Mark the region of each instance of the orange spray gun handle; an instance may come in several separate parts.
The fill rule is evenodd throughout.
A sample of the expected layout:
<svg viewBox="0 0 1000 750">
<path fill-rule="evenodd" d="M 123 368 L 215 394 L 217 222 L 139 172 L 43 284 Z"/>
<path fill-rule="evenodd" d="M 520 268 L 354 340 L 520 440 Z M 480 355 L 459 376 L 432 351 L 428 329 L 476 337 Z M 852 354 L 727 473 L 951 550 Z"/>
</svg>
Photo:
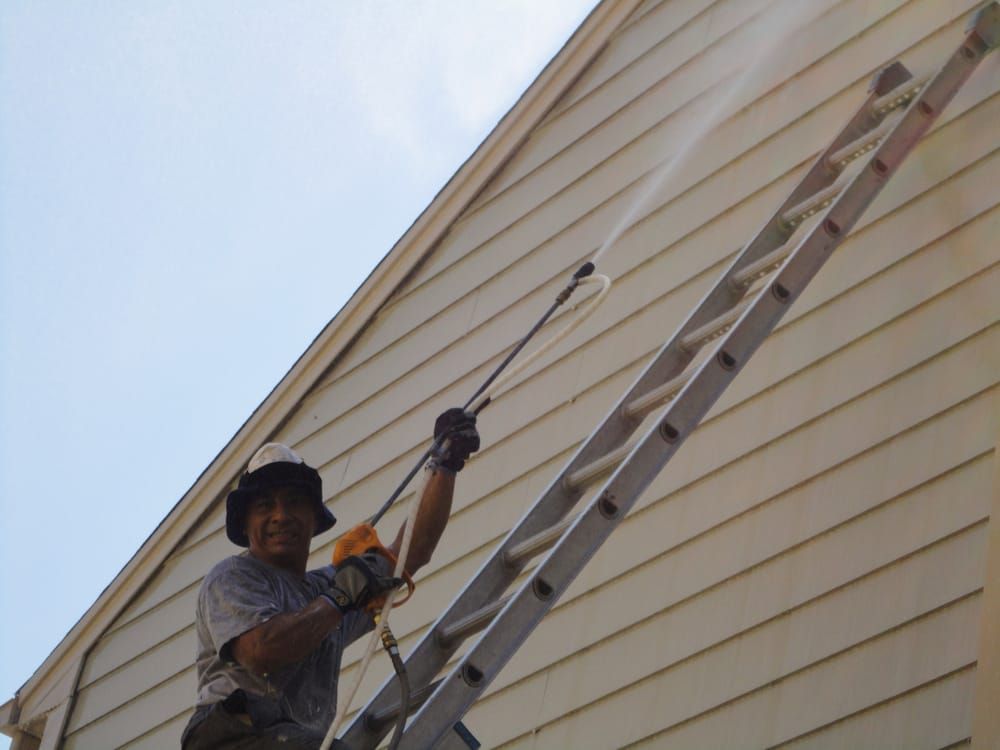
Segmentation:
<svg viewBox="0 0 1000 750">
<path fill-rule="evenodd" d="M 373 552 L 382 556 L 389 560 L 394 570 L 397 563 L 397 556 L 382 544 L 373 526 L 368 523 L 362 523 L 349 530 L 338 539 L 333 550 L 332 562 L 334 566 L 340 565 L 347 557 L 358 556 L 368 553 Z M 394 606 L 400 606 L 410 599 L 415 589 L 415 584 L 411 576 L 404 569 L 403 578 L 408 590 L 404 597 L 394 602 Z M 373 613 L 381 609 L 386 599 L 386 594 L 368 602 L 365 606 L 366 611 Z"/>
</svg>

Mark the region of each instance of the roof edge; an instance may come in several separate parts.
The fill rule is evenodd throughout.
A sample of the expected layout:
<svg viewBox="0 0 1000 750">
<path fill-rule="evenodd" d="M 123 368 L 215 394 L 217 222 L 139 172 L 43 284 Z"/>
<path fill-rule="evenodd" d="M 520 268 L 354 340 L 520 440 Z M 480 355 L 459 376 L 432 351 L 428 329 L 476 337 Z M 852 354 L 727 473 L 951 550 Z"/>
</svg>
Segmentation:
<svg viewBox="0 0 1000 750">
<path fill-rule="evenodd" d="M 293 409 L 418 264 L 425 258 L 487 183 L 503 167 L 535 127 L 541 121 L 642 0 L 604 0 L 598 4 L 507 113 L 447 183 L 253 413 L 95 601 L 18 692 L 18 700 L 3 704 L 8 722 L 14 704 L 28 721 L 37 709 L 35 698 L 76 660 L 80 660 L 128 604 L 241 471 L 250 453 L 278 429 Z"/>
</svg>

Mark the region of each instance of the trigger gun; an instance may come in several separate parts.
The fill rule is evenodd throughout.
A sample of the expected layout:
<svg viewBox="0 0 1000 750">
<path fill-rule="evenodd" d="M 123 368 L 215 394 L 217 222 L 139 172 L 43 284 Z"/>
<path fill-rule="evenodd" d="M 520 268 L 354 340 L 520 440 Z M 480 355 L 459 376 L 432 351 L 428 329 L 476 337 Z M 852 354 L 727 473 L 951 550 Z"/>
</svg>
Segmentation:
<svg viewBox="0 0 1000 750">
<path fill-rule="evenodd" d="M 397 563 L 397 556 L 382 544 L 373 526 L 369 523 L 362 523 L 349 530 L 338 539 L 333 550 L 332 562 L 334 566 L 340 565 L 347 557 L 358 556 L 371 552 L 378 554 L 389 560 L 394 570 Z M 415 589 L 415 584 L 410 574 L 406 572 L 404 567 L 402 575 L 408 591 L 404 597 L 394 602 L 394 606 L 400 606 L 410 599 Z M 387 597 L 383 595 L 368 602 L 365 606 L 365 612 L 375 613 L 382 608 Z"/>
</svg>

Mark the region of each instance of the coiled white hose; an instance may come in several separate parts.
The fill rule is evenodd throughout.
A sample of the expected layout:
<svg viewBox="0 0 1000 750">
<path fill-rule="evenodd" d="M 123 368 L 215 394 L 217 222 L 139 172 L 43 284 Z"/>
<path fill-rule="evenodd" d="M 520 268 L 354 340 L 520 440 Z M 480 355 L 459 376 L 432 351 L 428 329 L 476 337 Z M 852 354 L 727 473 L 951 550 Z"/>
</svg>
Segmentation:
<svg viewBox="0 0 1000 750">
<path fill-rule="evenodd" d="M 587 302 L 586 307 L 571 321 L 530 355 L 498 377 L 476 400 L 469 405 L 469 410 L 475 412 L 505 384 L 564 339 L 590 317 L 604 300 L 611 287 L 611 278 L 601 274 L 593 274 L 578 280 L 579 285 L 600 284 L 601 288 Z M 345 700 L 338 703 L 337 712 L 319 750 L 328 750 L 341 726 L 356 695 L 374 653 L 378 650 L 382 631 L 387 625 L 397 590 L 393 590 L 387 596 L 382 609 L 376 618 L 376 627 L 370 639 L 351 689 Z M 398 558 L 393 576 L 401 579 L 412 539 L 413 530 L 429 477 L 430 472 L 425 468 L 420 474 L 409 508 Z M 579 305 L 570 309 L 571 314 Z"/>
</svg>

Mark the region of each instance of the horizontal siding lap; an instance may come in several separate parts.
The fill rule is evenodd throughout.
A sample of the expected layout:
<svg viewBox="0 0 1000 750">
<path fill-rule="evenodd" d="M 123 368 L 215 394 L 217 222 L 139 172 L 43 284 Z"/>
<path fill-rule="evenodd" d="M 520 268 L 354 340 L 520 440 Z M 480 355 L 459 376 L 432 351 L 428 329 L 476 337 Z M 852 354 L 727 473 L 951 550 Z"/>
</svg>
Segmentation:
<svg viewBox="0 0 1000 750">
<path fill-rule="evenodd" d="M 594 60 L 574 84 L 563 96 L 543 123 L 539 126 L 539 130 L 547 128 L 569 107 L 599 87 L 615 85 L 615 79 L 639 60 L 643 59 L 650 50 L 669 43 L 675 36 L 682 33 L 717 4 L 716 0 L 670 0 L 670 2 L 661 2 L 647 12 L 640 6 L 611 38 L 599 57 Z M 643 23 L 636 23 L 641 17 Z"/>
<path fill-rule="evenodd" d="M 67 732 L 71 733 L 105 715 L 158 685 L 167 677 L 182 671 L 192 663 L 196 650 L 195 630 L 192 624 L 167 640 L 144 652 L 142 660 L 135 660 L 80 690 L 77 696 L 72 714 L 67 725 Z M 188 698 L 193 701 L 194 692 Z"/>
<path fill-rule="evenodd" d="M 123 750 L 163 750 L 167 748 L 176 748 L 180 746 L 181 736 L 189 718 L 190 712 L 185 713 L 170 720 L 158 726 L 124 746 Z"/>
<path fill-rule="evenodd" d="M 190 585 L 177 594 L 135 619 L 116 623 L 116 627 L 105 634 L 95 646 L 81 675 L 80 687 L 84 688 L 107 674 L 139 657 L 193 623 L 198 586 Z M 193 657 L 193 652 L 188 656 Z"/>
<path fill-rule="evenodd" d="M 63 750 L 94 750 L 98 748 L 118 748 L 141 736 L 168 717 L 178 716 L 192 705 L 196 687 L 195 672 L 192 665 L 176 676 L 157 685 L 154 689 L 138 695 L 108 715 L 104 720 L 91 723 L 65 738 Z"/>
<path fill-rule="evenodd" d="M 628 747 L 726 747 L 737 743 L 752 747 L 768 747 L 842 715 L 848 715 L 868 706 L 972 664 L 975 659 L 974 645 L 980 606 L 978 597 L 963 601 L 848 652 L 829 662 L 821 664 L 754 692 L 727 710 L 709 714 L 672 730 L 653 735 Z M 635 698 L 633 715 L 637 716 L 636 733 L 655 727 L 658 722 L 655 711 L 660 699 L 683 698 L 683 690 L 652 685 Z M 740 668 L 741 662 L 715 665 L 724 673 L 732 674 Z"/>
<path fill-rule="evenodd" d="M 865 711 L 834 723 L 800 739 L 778 745 L 783 750 L 826 750 L 834 748 L 853 748 L 870 747 L 882 750 L 940 750 L 961 741 L 971 733 L 971 710 L 976 668 L 971 666 Z"/>
<path fill-rule="evenodd" d="M 549 669 L 544 675 L 545 697 L 533 725 L 511 723 L 489 743 L 499 745 L 519 730 L 546 733 L 548 723 L 570 722 L 609 695 L 653 679 L 664 681 L 668 672 L 674 684 L 699 685 L 699 703 L 718 704 L 745 691 L 748 683 L 764 684 L 807 667 L 969 595 L 981 586 L 985 528 L 982 524 L 879 569 L 887 557 L 909 553 L 913 535 L 888 549 L 850 547 L 873 534 L 859 535 L 861 524 L 876 524 L 881 531 L 900 516 L 895 518 L 873 516 L 816 543 L 855 559 L 840 565 L 827 565 L 830 555 L 807 546 L 664 610 L 656 616 L 599 640 L 594 646 Z M 739 673 L 724 671 L 711 692 L 701 675 L 705 660 L 718 661 L 720 652 L 754 654 L 756 661 L 746 658 Z M 520 700 L 519 696 L 502 693 L 484 702 L 480 710 L 491 716 L 506 715 L 507 702 Z M 602 601 L 590 602 L 590 618 L 602 618 Z M 823 565 L 819 575 L 803 575 L 803 564 Z M 671 710 L 664 706 L 664 721 L 683 721 L 690 713 L 668 716 Z M 663 578 L 679 575 L 675 565 L 663 565 Z M 660 589 L 647 590 L 645 595 L 660 598 Z M 920 511 L 916 502 L 908 510 Z"/>
<path fill-rule="evenodd" d="M 415 286 L 476 249 L 507 226 L 536 210 L 544 201 L 570 191 L 579 191 L 578 183 L 601 181 L 604 197 L 625 187 L 661 160 L 667 158 L 690 131 L 717 105 L 718 87 L 733 76 L 754 46 L 756 28 L 729 27 L 724 37 L 703 42 L 699 33 L 691 42 L 693 58 L 663 79 L 664 67 L 656 66 L 630 88 L 623 82 L 574 110 L 557 128 L 536 137 L 524 151 L 524 158 L 536 157 L 531 172 L 476 212 L 467 212 L 452 231 L 439 256 L 428 263 L 412 281 Z M 750 15 L 760 0 L 736 6 Z M 661 80 L 650 90 L 649 73 Z M 826 50 L 826 41 L 821 41 L 818 57 Z"/>
<path fill-rule="evenodd" d="M 602 550 L 503 673 L 491 691 L 500 692 L 528 677 L 555 681 L 556 676 L 541 674 L 547 667 L 596 648 L 639 623 L 643 632 L 656 632 L 656 622 L 691 623 L 690 617 L 705 603 L 699 600 L 712 591 L 709 601 L 729 602 L 729 627 L 745 628 L 796 606 L 983 519 L 987 513 L 981 497 L 964 497 L 951 514 L 939 514 L 940 492 L 956 492 L 988 482 L 989 459 L 981 455 L 953 471 L 949 469 L 925 483 L 916 477 L 904 477 L 861 495 L 876 475 L 872 461 L 859 461 L 809 485 L 763 501 L 740 493 L 732 472 L 727 483 L 714 482 L 711 488 L 726 493 L 720 500 L 708 490 L 690 490 L 639 516 L 616 536 L 614 548 Z M 842 484 L 862 491 L 849 497 L 833 485 L 838 478 Z M 628 666 L 631 670 L 653 669 L 653 663 Z M 885 543 L 878 543 L 880 533 L 888 535 Z"/>
<path fill-rule="evenodd" d="M 693 72 L 711 76 L 700 83 L 704 90 L 734 71 L 730 60 L 719 62 L 717 49 L 730 47 L 742 23 L 757 14 L 771 0 L 729 0 L 714 5 L 673 34 L 663 35 L 663 40 L 647 53 L 642 55 L 606 85 L 589 92 L 585 98 L 569 95 L 566 100 L 568 107 L 560 107 L 532 133 L 531 137 L 487 189 L 484 203 L 493 201 L 519 181 L 543 167 L 613 116 L 623 120 L 634 117 L 617 136 L 620 146 L 623 136 L 640 133 L 672 112 L 677 102 L 685 103 L 685 82 Z M 654 100 L 659 112 L 653 119 L 636 117 L 635 104 L 641 99 Z M 737 10 L 717 18 L 720 5 Z M 478 214 L 478 206 L 463 217 L 463 223 Z M 624 49 L 612 42 L 608 52 Z M 600 65 L 594 65 L 593 72 L 599 75 L 603 72 Z M 634 28 L 633 37 L 639 28 L 648 29 L 647 23 Z M 501 206 L 490 206 L 490 212 L 496 211 Z M 610 60 L 613 54 L 600 57 Z M 586 84 L 586 74 L 581 83 Z"/>
</svg>

